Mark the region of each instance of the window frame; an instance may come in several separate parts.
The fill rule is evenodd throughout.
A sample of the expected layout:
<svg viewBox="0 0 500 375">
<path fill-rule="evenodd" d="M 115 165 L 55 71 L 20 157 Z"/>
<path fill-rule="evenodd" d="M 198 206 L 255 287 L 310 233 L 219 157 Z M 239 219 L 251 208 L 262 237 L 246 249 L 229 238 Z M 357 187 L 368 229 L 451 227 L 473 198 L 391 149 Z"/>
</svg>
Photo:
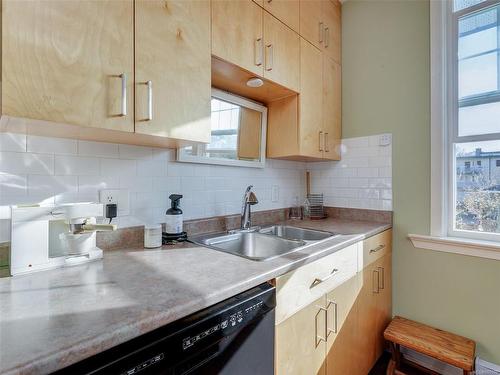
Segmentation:
<svg viewBox="0 0 500 375">
<path fill-rule="evenodd" d="M 456 162 L 454 144 L 461 143 L 500 140 L 500 133 L 466 136 L 458 136 L 458 112 L 460 105 L 458 87 L 458 69 L 459 65 L 458 54 L 458 21 L 465 15 L 471 14 L 500 4 L 500 0 L 488 0 L 457 12 L 453 12 L 453 0 L 431 2 L 431 128 L 431 159 L 439 161 L 431 164 L 431 236 L 452 237 L 500 242 L 500 234 L 455 229 L 456 205 Z M 466 102 L 482 100 L 486 103 L 491 102 L 491 95 L 482 94 L 475 97 L 467 97 Z"/>
</svg>

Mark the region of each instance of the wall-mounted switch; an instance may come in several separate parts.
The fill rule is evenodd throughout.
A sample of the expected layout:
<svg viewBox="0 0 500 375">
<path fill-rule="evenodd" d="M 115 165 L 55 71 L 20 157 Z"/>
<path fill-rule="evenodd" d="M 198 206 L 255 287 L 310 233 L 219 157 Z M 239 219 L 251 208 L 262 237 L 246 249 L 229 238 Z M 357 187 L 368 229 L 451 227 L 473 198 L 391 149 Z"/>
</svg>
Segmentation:
<svg viewBox="0 0 500 375">
<path fill-rule="evenodd" d="M 379 136 L 379 146 L 387 146 L 391 145 L 392 141 L 392 134 L 383 134 Z"/>
<path fill-rule="evenodd" d="M 278 202 L 279 200 L 279 186 L 275 185 L 273 185 L 272 188 L 271 201 L 274 202 Z"/>
</svg>

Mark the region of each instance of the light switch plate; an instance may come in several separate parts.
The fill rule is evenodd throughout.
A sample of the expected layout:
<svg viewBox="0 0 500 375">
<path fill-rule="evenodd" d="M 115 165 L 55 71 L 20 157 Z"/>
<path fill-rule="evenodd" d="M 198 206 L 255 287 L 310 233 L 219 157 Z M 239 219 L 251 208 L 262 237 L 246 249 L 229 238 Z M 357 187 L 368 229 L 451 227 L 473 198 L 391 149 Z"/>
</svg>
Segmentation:
<svg viewBox="0 0 500 375">
<path fill-rule="evenodd" d="M 275 185 L 273 185 L 272 188 L 272 196 L 271 198 L 272 202 L 278 202 L 279 200 L 279 186 Z"/>
<path fill-rule="evenodd" d="M 112 203 L 117 204 L 117 216 L 124 216 L 129 215 L 130 208 L 129 207 L 129 189 L 105 189 L 99 191 L 99 201 L 104 205 Z"/>
<path fill-rule="evenodd" d="M 387 146 L 391 145 L 392 141 L 392 134 L 383 134 L 379 136 L 379 146 Z"/>
</svg>

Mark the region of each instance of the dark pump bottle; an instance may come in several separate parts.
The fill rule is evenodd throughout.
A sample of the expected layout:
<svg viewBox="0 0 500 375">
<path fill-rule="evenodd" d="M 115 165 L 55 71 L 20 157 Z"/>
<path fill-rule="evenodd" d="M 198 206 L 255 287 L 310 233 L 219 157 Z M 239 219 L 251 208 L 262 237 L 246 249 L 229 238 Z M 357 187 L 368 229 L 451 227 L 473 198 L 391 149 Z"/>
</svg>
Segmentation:
<svg viewBox="0 0 500 375">
<path fill-rule="evenodd" d="M 166 234 L 178 234 L 180 235 L 183 231 L 183 211 L 179 208 L 180 200 L 183 196 L 179 194 L 173 194 L 168 197 L 171 201 L 171 207 L 166 212 Z"/>
</svg>

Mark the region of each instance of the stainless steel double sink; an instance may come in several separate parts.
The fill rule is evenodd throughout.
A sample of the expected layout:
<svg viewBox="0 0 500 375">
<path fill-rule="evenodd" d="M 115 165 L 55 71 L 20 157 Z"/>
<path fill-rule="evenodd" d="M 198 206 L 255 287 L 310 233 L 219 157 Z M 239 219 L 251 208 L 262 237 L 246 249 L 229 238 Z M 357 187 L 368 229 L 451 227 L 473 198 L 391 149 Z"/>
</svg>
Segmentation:
<svg viewBox="0 0 500 375">
<path fill-rule="evenodd" d="M 309 244 L 328 239 L 337 235 L 330 232 L 307 229 L 286 225 L 274 225 L 272 226 L 250 230 L 238 230 L 227 233 L 211 234 L 192 237 L 190 241 L 196 244 L 250 259 L 259 261 L 272 259 L 295 251 Z"/>
</svg>

